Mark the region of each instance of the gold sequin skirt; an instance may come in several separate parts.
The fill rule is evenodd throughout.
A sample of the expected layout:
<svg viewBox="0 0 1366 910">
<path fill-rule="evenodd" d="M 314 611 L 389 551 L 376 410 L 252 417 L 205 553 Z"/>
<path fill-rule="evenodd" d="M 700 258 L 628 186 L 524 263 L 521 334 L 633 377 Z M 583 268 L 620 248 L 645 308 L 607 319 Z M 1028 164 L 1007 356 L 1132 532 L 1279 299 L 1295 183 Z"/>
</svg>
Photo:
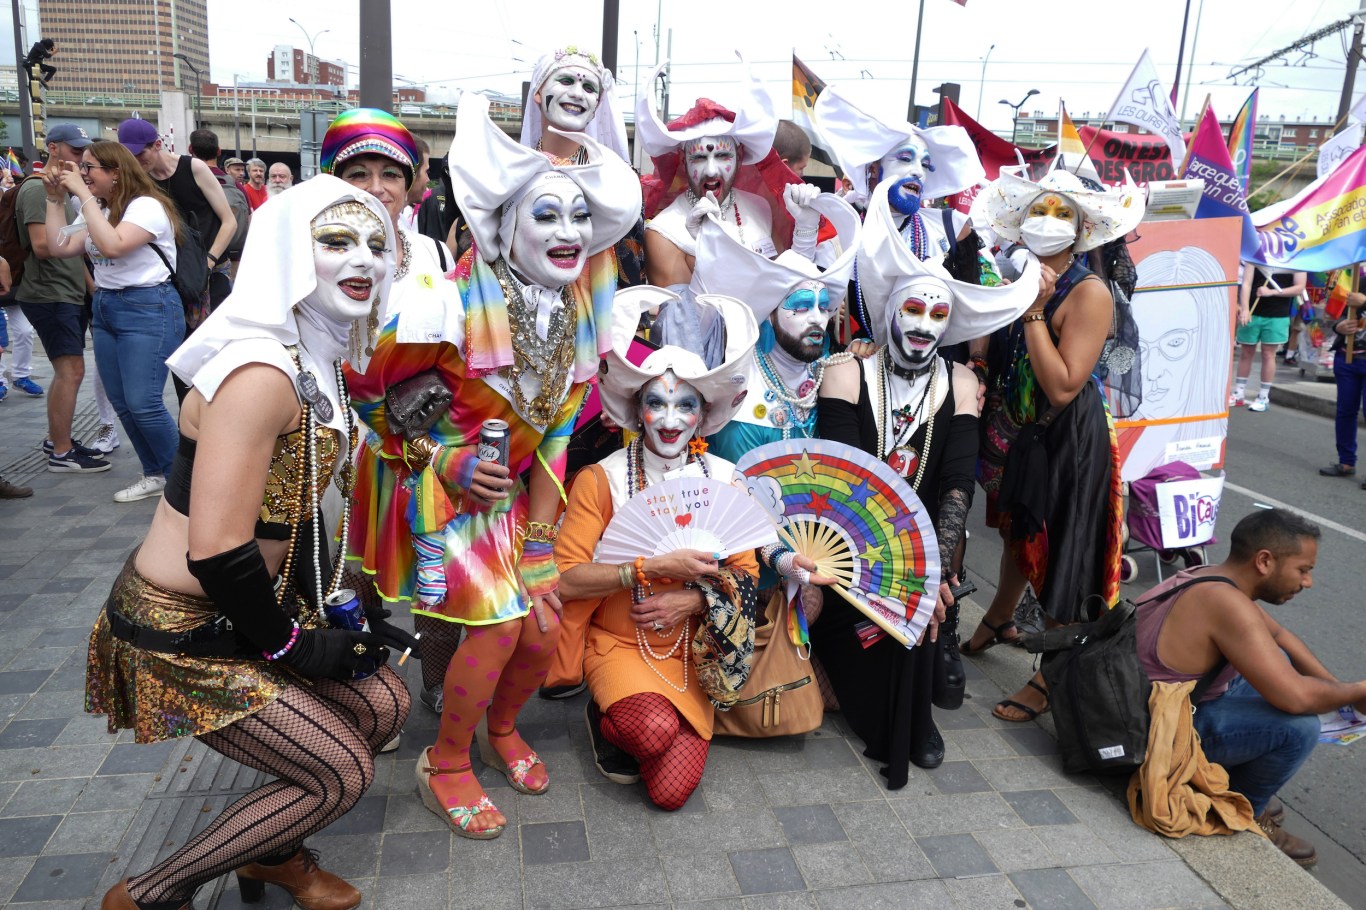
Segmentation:
<svg viewBox="0 0 1366 910">
<path fill-rule="evenodd" d="M 113 635 L 103 609 L 92 630 L 88 651 L 85 711 L 108 716 L 108 732 L 133 728 L 137 743 L 150 743 L 218 730 L 271 704 L 288 686 L 298 684 L 298 678 L 261 660 L 193 657 L 141 649 Z M 135 550 L 116 579 L 109 597 L 109 607 L 136 625 L 172 633 L 185 632 L 213 619 L 218 613 L 209 599 L 164 589 L 143 578 L 134 568 Z"/>
</svg>

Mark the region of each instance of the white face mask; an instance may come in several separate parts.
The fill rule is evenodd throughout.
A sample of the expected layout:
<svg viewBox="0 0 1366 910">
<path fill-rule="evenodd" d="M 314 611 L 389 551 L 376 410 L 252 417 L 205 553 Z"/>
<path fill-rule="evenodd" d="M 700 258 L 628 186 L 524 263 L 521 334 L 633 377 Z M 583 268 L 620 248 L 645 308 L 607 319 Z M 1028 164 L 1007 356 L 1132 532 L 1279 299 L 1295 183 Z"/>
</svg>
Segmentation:
<svg viewBox="0 0 1366 910">
<path fill-rule="evenodd" d="M 600 103 L 602 86 L 596 74 L 581 66 L 568 66 L 553 71 L 536 94 L 546 122 L 563 131 L 582 132 L 592 120 Z"/>
<path fill-rule="evenodd" d="M 1020 228 L 1021 240 L 1029 250 L 1039 256 L 1048 256 L 1064 251 L 1076 242 L 1076 229 L 1072 223 L 1052 216 L 1037 215 L 1025 219 Z"/>
<path fill-rule="evenodd" d="M 738 152 L 735 140 L 729 136 L 706 137 L 688 142 L 683 147 L 688 184 L 692 193 L 699 198 L 711 192 L 718 203 L 724 201 L 734 182 L 738 165 Z"/>
<path fill-rule="evenodd" d="M 538 179 L 518 204 L 509 259 L 512 266 L 527 282 L 549 288 L 558 288 L 577 280 L 586 262 L 593 232 L 589 211 L 581 190 L 572 180 L 555 172 L 549 172 Z"/>
<path fill-rule="evenodd" d="M 684 454 L 699 425 L 704 406 L 702 396 L 690 385 L 668 371 L 645 386 L 642 391 L 640 415 L 644 445 L 651 452 L 665 459 L 672 460 Z"/>
<path fill-rule="evenodd" d="M 891 353 L 900 365 L 916 371 L 923 369 L 934 357 L 948 325 L 952 307 L 952 299 L 938 283 L 925 283 L 905 288 L 894 319 Z"/>
<path fill-rule="evenodd" d="M 819 281 L 804 281 L 790 292 L 772 316 L 775 338 L 780 348 L 801 362 L 812 363 L 824 352 L 827 325 L 834 314 L 828 290 Z"/>
<path fill-rule="evenodd" d="M 321 315 L 337 323 L 345 324 L 366 316 L 371 310 L 377 283 L 384 277 L 385 227 L 378 217 L 360 202 L 344 202 L 324 210 L 312 222 L 313 249 L 318 285 L 306 300 Z"/>
</svg>

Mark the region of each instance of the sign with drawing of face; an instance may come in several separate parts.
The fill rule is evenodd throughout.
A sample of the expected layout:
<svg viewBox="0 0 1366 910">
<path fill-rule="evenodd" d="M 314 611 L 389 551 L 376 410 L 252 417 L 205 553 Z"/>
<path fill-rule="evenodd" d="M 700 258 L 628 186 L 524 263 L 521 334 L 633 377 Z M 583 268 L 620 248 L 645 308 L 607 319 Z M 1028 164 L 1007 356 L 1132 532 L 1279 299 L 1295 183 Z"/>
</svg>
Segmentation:
<svg viewBox="0 0 1366 910">
<path fill-rule="evenodd" d="M 1137 480 L 1158 466 L 1180 460 L 1202 471 L 1222 465 L 1227 426 L 1227 400 L 1233 341 L 1233 323 L 1239 278 L 1238 250 L 1240 226 L 1236 218 L 1146 223 L 1129 249 L 1137 266 L 1138 280 L 1131 311 L 1138 328 L 1141 402 L 1130 416 L 1116 422 L 1125 481 Z"/>
</svg>

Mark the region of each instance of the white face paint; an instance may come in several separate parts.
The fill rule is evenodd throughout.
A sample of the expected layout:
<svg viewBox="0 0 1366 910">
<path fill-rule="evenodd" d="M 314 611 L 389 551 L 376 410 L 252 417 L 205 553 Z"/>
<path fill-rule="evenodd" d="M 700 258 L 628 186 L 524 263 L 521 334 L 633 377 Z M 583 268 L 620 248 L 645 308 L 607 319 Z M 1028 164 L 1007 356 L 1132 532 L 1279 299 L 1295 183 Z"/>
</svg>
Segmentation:
<svg viewBox="0 0 1366 910">
<path fill-rule="evenodd" d="M 582 65 L 570 65 L 553 70 L 537 93 L 535 100 L 540 104 L 545 121 L 563 131 L 582 132 L 593 119 L 601 99 L 602 84 L 595 72 Z"/>
<path fill-rule="evenodd" d="M 911 140 L 894 149 L 879 161 L 879 182 L 890 182 L 894 185 L 889 190 L 889 202 L 894 209 L 905 214 L 914 214 L 920 205 L 922 188 L 926 174 L 934 169 L 926 147 L 918 142 Z"/>
<path fill-rule="evenodd" d="M 555 172 L 548 172 L 537 180 L 518 204 L 509 259 L 512 266 L 526 281 L 549 288 L 561 287 L 576 280 L 584 267 L 592 237 L 591 217 L 581 190 L 572 180 Z"/>
<path fill-rule="evenodd" d="M 705 137 L 687 142 L 683 145 L 683 151 L 688 185 L 694 195 L 701 198 L 708 192 L 712 193 L 718 202 L 723 202 L 733 186 L 739 162 L 738 148 L 733 136 Z"/>
<path fill-rule="evenodd" d="M 820 281 L 810 280 L 802 282 L 788 294 L 771 318 L 776 341 L 783 350 L 801 362 L 810 363 L 818 359 L 824 352 L 827 327 L 834 314 L 829 292 Z"/>
<path fill-rule="evenodd" d="M 705 405 L 702 396 L 688 383 L 677 378 L 671 370 L 644 386 L 641 395 L 640 416 L 644 445 L 649 451 L 663 458 L 672 460 L 684 454 L 699 425 Z"/>
<path fill-rule="evenodd" d="M 902 290 L 900 303 L 894 318 L 891 352 L 901 366 L 919 371 L 929 364 L 936 353 L 948 324 L 951 313 L 952 299 L 944 288 L 936 282 L 913 283 Z"/>
<path fill-rule="evenodd" d="M 325 317 L 339 323 L 349 323 L 370 313 L 376 287 L 385 275 L 384 256 L 387 241 L 384 224 L 373 212 L 358 202 L 344 202 L 326 209 L 315 218 L 312 224 L 313 247 L 318 286 L 306 300 Z"/>
</svg>

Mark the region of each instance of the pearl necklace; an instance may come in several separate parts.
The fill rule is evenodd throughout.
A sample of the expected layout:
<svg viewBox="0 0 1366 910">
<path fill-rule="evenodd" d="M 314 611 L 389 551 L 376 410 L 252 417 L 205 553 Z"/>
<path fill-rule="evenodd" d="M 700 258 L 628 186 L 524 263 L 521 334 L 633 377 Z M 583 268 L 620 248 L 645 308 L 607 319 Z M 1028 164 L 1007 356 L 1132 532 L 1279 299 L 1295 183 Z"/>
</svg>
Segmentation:
<svg viewBox="0 0 1366 910">
<path fill-rule="evenodd" d="M 639 651 L 646 666 L 672 690 L 682 693 L 688 689 L 690 659 L 683 658 L 683 683 L 681 688 L 663 675 L 654 663 L 672 659 L 689 636 L 691 617 L 685 617 L 684 625 L 669 651 L 663 654 L 657 654 L 648 643 L 644 630 L 637 626 L 636 633 Z M 642 437 L 638 437 L 626 447 L 627 500 L 647 486 L 643 453 Z M 711 477 L 704 456 L 690 452 L 685 462 L 697 461 L 705 477 Z M 632 590 L 633 602 L 639 604 L 647 595 L 644 585 L 637 583 Z M 656 630 L 655 634 L 662 636 L 666 635 L 666 630 Z"/>
<path fill-rule="evenodd" d="M 815 407 L 826 366 L 847 362 L 854 357 L 850 352 L 841 352 L 808 364 L 806 368 L 812 386 L 806 394 L 795 394 L 789 390 L 770 360 L 766 352 L 756 351 L 756 359 L 759 365 L 761 377 L 769 391 L 784 404 L 790 418 L 782 428 L 784 441 L 790 439 L 793 426 L 801 430 L 804 436 L 812 438 L 814 429 Z"/>
<path fill-rule="evenodd" d="M 913 435 L 918 425 L 915 419 L 908 420 L 904 431 L 893 430 L 893 444 L 888 448 L 886 440 L 888 424 L 894 421 L 895 415 L 889 406 L 887 374 L 891 371 L 888 349 L 884 347 L 879 353 L 878 378 L 879 412 L 881 419 L 878 426 L 877 451 L 880 460 L 885 460 L 900 443 L 902 433 L 906 433 L 906 441 Z M 914 479 L 911 483 L 912 490 L 918 491 L 926 469 L 933 435 L 934 414 L 932 412 L 925 421 L 926 434 L 924 443 L 918 457 L 919 463 Z M 940 372 L 939 363 L 931 363 L 933 372 L 914 412 L 918 418 L 928 401 L 936 401 Z"/>
</svg>

